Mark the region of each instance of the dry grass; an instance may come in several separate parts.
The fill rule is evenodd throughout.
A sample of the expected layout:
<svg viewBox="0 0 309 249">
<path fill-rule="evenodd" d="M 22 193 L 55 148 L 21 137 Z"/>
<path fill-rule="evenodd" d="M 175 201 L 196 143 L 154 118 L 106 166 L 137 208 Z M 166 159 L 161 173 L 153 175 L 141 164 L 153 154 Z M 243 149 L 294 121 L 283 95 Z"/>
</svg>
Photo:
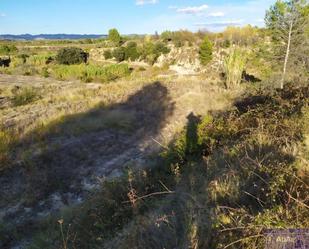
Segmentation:
<svg viewBox="0 0 309 249">
<path fill-rule="evenodd" d="M 148 84 L 161 79 L 151 78 L 147 78 L 142 71 L 140 76 L 136 75 L 132 75 L 129 79 L 116 81 L 112 84 L 103 85 L 97 84 L 86 84 L 75 82 L 58 82 L 50 79 L 44 80 L 33 78 L 23 78 L 23 86 L 27 89 L 33 86 L 39 89 L 41 98 L 32 103 L 18 107 L 12 106 L 4 109 L 0 109 L 0 115 L 3 121 L 3 125 L 18 130 L 20 138 L 38 126 L 46 126 L 54 120 L 58 120 L 65 116 L 86 112 L 98 106 L 109 106 L 124 102 L 133 94 L 141 89 Z M 224 90 L 217 86 L 213 86 L 197 77 L 183 77 L 177 78 L 172 78 L 161 81 L 163 85 L 167 87 L 171 96 L 174 100 L 177 106 L 175 114 L 171 119 L 171 125 L 166 128 L 170 133 L 174 133 L 176 126 L 181 127 L 186 120 L 186 116 L 192 111 L 200 115 L 204 115 L 210 110 L 220 110 L 226 107 L 236 95 L 241 92 L 238 90 L 234 92 Z M 4 96 L 10 98 L 14 95 L 12 92 L 15 88 L 12 84 L 8 84 L 1 87 Z M 113 114 L 116 121 L 121 114 Z M 107 123 L 113 124 L 112 117 L 108 117 L 109 121 Z"/>
</svg>

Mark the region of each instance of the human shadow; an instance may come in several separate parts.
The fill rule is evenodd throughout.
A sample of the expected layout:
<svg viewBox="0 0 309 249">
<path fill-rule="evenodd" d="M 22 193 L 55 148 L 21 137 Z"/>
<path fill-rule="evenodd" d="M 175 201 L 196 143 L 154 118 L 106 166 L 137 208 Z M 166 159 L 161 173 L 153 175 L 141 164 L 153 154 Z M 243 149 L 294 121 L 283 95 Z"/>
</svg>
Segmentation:
<svg viewBox="0 0 309 249">
<path fill-rule="evenodd" d="M 195 154 L 198 146 L 198 133 L 197 135 L 198 125 L 199 125 L 201 121 L 201 117 L 199 116 L 194 115 L 194 114 L 192 111 L 187 117 L 186 134 L 186 149 L 185 149 L 187 156 Z"/>
</svg>

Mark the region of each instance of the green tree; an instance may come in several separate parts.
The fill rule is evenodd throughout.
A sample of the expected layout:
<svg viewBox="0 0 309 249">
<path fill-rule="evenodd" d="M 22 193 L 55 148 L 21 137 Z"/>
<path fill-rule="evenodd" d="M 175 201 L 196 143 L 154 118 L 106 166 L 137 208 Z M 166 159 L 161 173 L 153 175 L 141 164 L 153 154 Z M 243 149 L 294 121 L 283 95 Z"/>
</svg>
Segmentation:
<svg viewBox="0 0 309 249">
<path fill-rule="evenodd" d="M 112 43 L 113 41 L 114 45 L 119 46 L 121 43 L 121 36 L 117 29 L 113 28 L 115 29 L 110 29 L 109 32 L 108 38 Z"/>
<path fill-rule="evenodd" d="M 86 63 L 88 59 L 89 54 L 83 51 L 82 49 L 74 47 L 70 47 L 72 48 L 64 48 L 60 50 L 59 51 L 56 57 L 56 60 L 58 64 L 62 64 L 67 65 L 77 64 Z"/>
<path fill-rule="evenodd" d="M 213 45 L 212 43 L 207 36 L 206 36 L 203 41 L 201 45 L 200 46 L 199 55 L 200 61 L 202 65 L 207 65 L 212 59 L 213 49 Z"/>
<path fill-rule="evenodd" d="M 267 11 L 265 19 L 266 25 L 271 34 L 272 40 L 275 45 L 276 49 L 276 53 L 277 58 L 282 61 L 283 65 L 281 83 L 281 88 L 283 88 L 285 82 L 286 74 L 289 62 L 294 58 L 294 62 L 299 62 L 299 60 L 304 60 L 303 56 L 305 52 L 304 49 L 308 47 L 308 29 L 309 9 L 308 0 L 291 0 L 287 1 L 277 0 L 275 4 Z"/>
</svg>

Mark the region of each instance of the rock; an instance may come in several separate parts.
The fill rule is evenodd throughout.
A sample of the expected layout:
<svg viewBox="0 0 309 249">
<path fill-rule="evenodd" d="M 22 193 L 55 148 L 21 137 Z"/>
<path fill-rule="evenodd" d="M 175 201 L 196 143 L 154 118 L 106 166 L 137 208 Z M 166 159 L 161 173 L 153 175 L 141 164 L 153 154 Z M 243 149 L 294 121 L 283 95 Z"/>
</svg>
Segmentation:
<svg viewBox="0 0 309 249">
<path fill-rule="evenodd" d="M 173 44 L 168 47 L 170 48 L 170 52 L 167 54 L 162 54 L 158 59 L 154 66 L 162 67 L 166 64 L 167 64 L 171 65 L 169 69 L 178 73 L 176 74 L 195 74 L 195 73 L 200 71 L 201 69 L 201 65 L 198 56 L 198 52 L 196 47 L 191 47 L 185 46 L 180 48 L 176 48 Z"/>
</svg>

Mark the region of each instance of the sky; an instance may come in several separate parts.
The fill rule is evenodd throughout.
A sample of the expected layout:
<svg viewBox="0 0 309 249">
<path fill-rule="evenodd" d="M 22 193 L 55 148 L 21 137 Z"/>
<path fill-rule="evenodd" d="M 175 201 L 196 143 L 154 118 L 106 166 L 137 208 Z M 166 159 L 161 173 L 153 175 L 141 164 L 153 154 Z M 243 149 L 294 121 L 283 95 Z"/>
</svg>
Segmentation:
<svg viewBox="0 0 309 249">
<path fill-rule="evenodd" d="M 123 34 L 150 34 L 167 30 L 175 30 L 184 29 L 195 31 L 202 29 L 206 29 L 212 31 L 219 31 L 223 29 L 227 26 L 241 26 L 248 24 L 259 26 L 264 26 L 264 20 L 265 12 L 276 0 L 232 0 L 228 1 L 222 0 L 0 0 L 0 34 L 54 34 L 58 33 L 75 34 L 106 34 L 110 28 L 116 28 Z"/>
</svg>

